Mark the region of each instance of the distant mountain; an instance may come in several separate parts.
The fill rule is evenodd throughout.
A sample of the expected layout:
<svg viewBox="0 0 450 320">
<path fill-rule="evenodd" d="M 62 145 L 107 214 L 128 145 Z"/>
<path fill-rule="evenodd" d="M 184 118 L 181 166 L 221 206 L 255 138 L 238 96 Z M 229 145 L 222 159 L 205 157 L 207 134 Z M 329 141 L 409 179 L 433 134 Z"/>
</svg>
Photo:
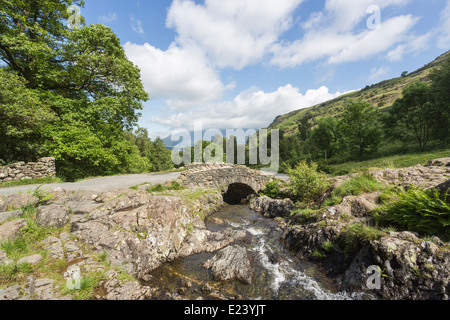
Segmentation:
<svg viewBox="0 0 450 320">
<path fill-rule="evenodd" d="M 403 89 L 415 81 L 429 81 L 428 77 L 431 71 L 442 63 L 446 57 L 450 56 L 450 51 L 440 56 L 432 62 L 417 70 L 404 76 L 384 81 L 367 87 L 361 90 L 350 93 L 329 101 L 307 108 L 294 111 L 288 114 L 278 116 L 269 127 L 269 129 L 280 129 L 287 136 L 298 133 L 298 123 L 302 118 L 307 117 L 311 119 L 313 126 L 320 117 L 329 116 L 338 116 L 342 113 L 346 99 L 361 99 L 368 102 L 381 110 L 386 110 L 392 106 L 393 102 L 402 96 Z"/>
</svg>

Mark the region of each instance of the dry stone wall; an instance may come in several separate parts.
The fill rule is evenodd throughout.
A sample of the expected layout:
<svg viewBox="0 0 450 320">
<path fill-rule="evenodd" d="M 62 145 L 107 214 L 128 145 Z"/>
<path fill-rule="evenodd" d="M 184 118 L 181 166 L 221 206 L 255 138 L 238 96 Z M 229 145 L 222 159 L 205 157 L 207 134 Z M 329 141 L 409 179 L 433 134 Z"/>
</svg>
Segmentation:
<svg viewBox="0 0 450 320">
<path fill-rule="evenodd" d="M 9 165 L 0 167 L 0 183 L 5 182 L 28 179 L 38 179 L 46 177 L 56 177 L 55 159 L 52 157 L 47 157 L 39 159 L 35 162 L 19 162 Z"/>
</svg>

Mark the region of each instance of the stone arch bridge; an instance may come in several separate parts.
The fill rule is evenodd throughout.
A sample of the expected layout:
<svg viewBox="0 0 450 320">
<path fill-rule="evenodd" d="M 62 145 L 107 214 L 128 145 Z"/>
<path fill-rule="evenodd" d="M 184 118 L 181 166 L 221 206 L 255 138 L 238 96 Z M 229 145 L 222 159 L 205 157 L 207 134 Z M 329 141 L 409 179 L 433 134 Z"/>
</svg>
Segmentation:
<svg viewBox="0 0 450 320">
<path fill-rule="evenodd" d="M 182 172 L 180 178 L 185 186 L 190 187 L 199 187 L 218 188 L 222 190 L 224 197 L 224 201 L 230 204 L 239 204 L 241 200 L 246 198 L 252 194 L 256 194 L 265 189 L 266 184 L 274 179 L 273 176 L 265 174 L 259 170 L 253 170 L 241 165 L 237 165 L 222 163 L 207 163 L 205 164 L 190 164 L 186 165 L 186 171 Z"/>
</svg>

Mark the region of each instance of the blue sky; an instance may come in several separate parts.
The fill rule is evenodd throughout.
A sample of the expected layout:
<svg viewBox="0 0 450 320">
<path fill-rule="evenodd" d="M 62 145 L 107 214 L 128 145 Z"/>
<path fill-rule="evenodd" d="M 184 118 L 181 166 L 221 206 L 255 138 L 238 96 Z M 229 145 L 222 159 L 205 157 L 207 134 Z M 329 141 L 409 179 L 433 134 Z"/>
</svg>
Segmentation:
<svg viewBox="0 0 450 320">
<path fill-rule="evenodd" d="M 152 137 L 163 136 L 185 129 L 192 130 L 196 121 L 200 121 L 204 129 L 264 128 L 278 115 L 311 106 L 377 82 L 399 76 L 402 71 L 414 71 L 450 49 L 450 0 L 212 0 L 139 0 L 87 0 L 81 12 L 88 24 L 102 23 L 110 27 L 119 36 L 129 59 L 140 67 L 144 85 L 150 96 L 150 101 L 146 102 L 139 125 L 148 129 Z"/>
</svg>

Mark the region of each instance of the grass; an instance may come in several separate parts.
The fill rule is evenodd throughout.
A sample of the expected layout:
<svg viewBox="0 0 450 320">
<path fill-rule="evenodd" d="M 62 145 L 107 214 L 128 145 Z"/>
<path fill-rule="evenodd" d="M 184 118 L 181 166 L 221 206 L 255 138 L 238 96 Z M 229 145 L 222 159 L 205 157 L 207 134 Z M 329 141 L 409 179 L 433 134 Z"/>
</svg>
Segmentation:
<svg viewBox="0 0 450 320">
<path fill-rule="evenodd" d="M 360 195 L 364 193 L 369 193 L 378 191 L 382 191 L 386 188 L 381 185 L 381 183 L 372 176 L 368 174 L 359 174 L 359 175 L 343 183 L 334 190 L 331 195 L 324 203 L 325 206 L 329 206 L 336 205 L 341 203 L 344 197 L 349 196 L 356 196 Z"/>
<path fill-rule="evenodd" d="M 64 181 L 60 178 L 48 177 L 44 177 L 46 178 L 36 179 L 27 179 L 14 181 L 4 182 L 0 183 L 0 188 L 5 188 L 21 186 L 28 185 L 35 185 L 50 184 L 54 184 L 63 183 Z"/>
<path fill-rule="evenodd" d="M 344 250 L 347 252 L 352 252 L 357 250 L 371 241 L 377 240 L 382 237 L 386 233 L 374 227 L 372 227 L 362 223 L 353 223 L 344 231 L 343 236 L 343 240 Z"/>
<path fill-rule="evenodd" d="M 405 152 L 397 155 L 385 155 L 369 160 L 358 162 L 354 161 L 337 164 L 329 164 L 328 167 L 330 175 L 335 176 L 361 172 L 369 169 L 402 168 L 414 166 L 419 164 L 426 165 L 429 160 L 446 157 L 450 157 L 450 149 L 446 148 L 432 151 L 420 152 L 422 151 L 417 151 L 409 153 Z"/>
<path fill-rule="evenodd" d="M 173 191 L 177 191 L 182 190 L 185 188 L 182 183 L 175 181 L 171 181 L 170 185 L 166 185 L 158 184 L 154 186 L 152 186 L 146 189 L 147 192 L 152 193 L 156 192 Z"/>
</svg>

